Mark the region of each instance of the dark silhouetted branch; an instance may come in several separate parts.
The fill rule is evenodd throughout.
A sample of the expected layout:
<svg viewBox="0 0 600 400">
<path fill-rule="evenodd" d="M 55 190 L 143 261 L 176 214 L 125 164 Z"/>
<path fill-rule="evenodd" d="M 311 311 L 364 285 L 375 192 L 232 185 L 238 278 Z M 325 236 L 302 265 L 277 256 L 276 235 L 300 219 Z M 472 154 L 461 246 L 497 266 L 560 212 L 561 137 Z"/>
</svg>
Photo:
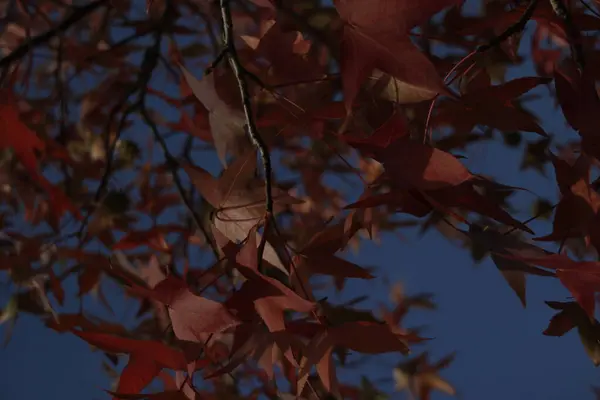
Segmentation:
<svg viewBox="0 0 600 400">
<path fill-rule="evenodd" d="M 259 152 L 264 171 L 265 189 L 266 202 L 265 206 L 266 210 L 266 219 L 272 219 L 274 214 L 273 209 L 272 182 L 272 170 L 269 149 L 258 131 L 255 123 L 251 105 L 251 98 L 244 75 L 244 70 L 239 60 L 235 46 L 233 35 L 233 24 L 230 7 L 229 0 L 220 0 L 223 28 L 223 33 L 226 56 L 233 71 L 237 81 L 241 96 L 243 109 L 246 120 L 247 131 L 252 142 Z M 259 250 L 258 259 L 261 263 L 264 249 L 264 244 Z"/>
<path fill-rule="evenodd" d="M 512 36 L 523 31 L 527 23 L 532 17 L 538 4 L 538 0 L 531 0 L 528 6 L 525 11 L 519 19 L 519 20 L 510 26 L 503 32 L 499 35 L 495 37 L 486 44 L 477 47 L 476 52 L 478 53 L 482 53 L 501 44 Z"/>
<path fill-rule="evenodd" d="M 8 68 L 13 63 L 24 57 L 29 51 L 50 41 L 51 39 L 64 33 L 75 24 L 80 21 L 99 8 L 109 3 L 109 0 L 97 0 L 83 7 L 73 7 L 74 11 L 65 19 L 55 27 L 37 36 L 32 37 L 26 41 L 9 54 L 0 60 L 0 68 Z"/>
</svg>

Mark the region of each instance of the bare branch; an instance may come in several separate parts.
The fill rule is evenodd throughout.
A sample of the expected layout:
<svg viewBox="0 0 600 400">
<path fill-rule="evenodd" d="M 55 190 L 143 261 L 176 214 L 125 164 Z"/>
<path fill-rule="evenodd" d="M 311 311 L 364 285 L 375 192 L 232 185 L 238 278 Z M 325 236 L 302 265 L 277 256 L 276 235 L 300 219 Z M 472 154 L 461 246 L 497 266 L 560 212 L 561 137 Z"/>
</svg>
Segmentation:
<svg viewBox="0 0 600 400">
<path fill-rule="evenodd" d="M 484 45 L 477 47 L 476 52 L 478 53 L 482 53 L 501 44 L 512 36 L 523 31 L 527 23 L 532 17 L 538 4 L 538 0 L 531 0 L 528 6 L 525 11 L 519 19 L 519 20 L 510 26 L 503 32 L 499 35 L 493 38 L 491 41 Z"/>
<path fill-rule="evenodd" d="M 153 45 L 146 49 L 138 77 L 136 81 L 129 90 L 122 101 L 113 108 L 107 122 L 105 141 L 106 155 L 107 159 L 104 173 L 95 194 L 93 208 L 87 215 L 79 230 L 78 237 L 81 238 L 93 213 L 97 208 L 100 200 L 106 190 L 112 170 L 115 150 L 127 119 L 133 112 L 141 108 L 145 101 L 147 90 L 147 86 L 160 59 L 163 34 L 167 30 L 167 26 L 171 23 L 174 15 L 172 7 L 167 7 L 163 16 L 154 29 L 154 38 Z M 113 116 L 116 115 L 131 96 L 137 92 L 139 92 L 136 102 L 127 107 L 121 118 L 116 131 L 116 136 L 112 142 L 110 142 L 110 128 Z"/>
<path fill-rule="evenodd" d="M 83 7 L 74 7 L 72 14 L 55 27 L 43 33 L 28 40 L 12 52 L 0 60 L 0 68 L 8 68 L 12 63 L 17 61 L 26 55 L 29 51 L 46 43 L 55 37 L 64 33 L 75 24 L 83 19 L 104 5 L 109 4 L 109 0 L 97 0 Z"/>
<path fill-rule="evenodd" d="M 166 160 L 166 164 L 169 169 L 178 192 L 183 202 L 194 221 L 197 227 L 202 233 L 206 242 L 211 248 L 213 254 L 217 260 L 220 258 L 220 254 L 216 244 L 213 239 L 212 236 L 202 221 L 202 219 L 195 210 L 193 204 L 186 194 L 186 192 L 178 173 L 179 168 L 179 164 L 168 149 L 167 143 L 160 133 L 156 125 L 152 119 L 144 103 L 142 104 L 141 109 L 142 116 L 152 131 L 154 137 L 161 147 L 163 151 Z"/>
</svg>

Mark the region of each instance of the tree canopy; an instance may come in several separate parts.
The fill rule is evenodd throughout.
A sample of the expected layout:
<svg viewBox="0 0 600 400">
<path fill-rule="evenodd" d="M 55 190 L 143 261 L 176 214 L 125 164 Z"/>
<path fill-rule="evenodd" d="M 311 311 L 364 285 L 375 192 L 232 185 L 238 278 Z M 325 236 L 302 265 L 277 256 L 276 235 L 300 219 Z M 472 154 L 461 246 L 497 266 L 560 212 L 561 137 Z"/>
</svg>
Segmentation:
<svg viewBox="0 0 600 400">
<path fill-rule="evenodd" d="M 39 317 L 48 329 L 81 340 L 104 353 L 106 369 L 116 383 L 106 391 L 115 399 L 294 398 L 384 399 L 390 396 L 367 372 L 382 354 L 399 354 L 391 372 L 396 390 L 409 392 L 413 399 L 426 400 L 435 392 L 457 395 L 456 387 L 442 376 L 455 358 L 451 348 L 443 359 L 429 357 L 427 333 L 405 321 L 415 309 L 436 309 L 432 293 L 406 294 L 399 283 L 389 283 L 390 303 L 367 308 L 369 282 L 385 280 L 386 270 L 348 260 L 347 252 L 386 235 L 436 231 L 480 262 L 489 256 L 522 305 L 544 301 L 556 313 L 540 333 L 559 337 L 575 329 L 593 365 L 600 365 L 600 326 L 596 318 L 596 294 L 600 287 L 600 177 L 599 95 L 595 84 L 600 80 L 600 2 L 579 0 L 146 0 L 5 0 L 0 5 L 0 272 L 9 296 L 0 316 L 7 345 L 21 314 Z M 483 173 L 472 153 L 484 148 L 521 154 L 520 171 L 551 181 L 558 200 L 550 200 L 526 186 L 518 173 L 505 180 Z M 526 298 L 526 276 L 532 279 L 554 279 L 565 288 L 565 298 Z M 120 301 L 136 307 L 135 318 L 123 322 L 114 311 Z M 549 127 L 530 106 L 533 101 L 560 122 Z M 362 381 L 343 378 L 340 370 L 361 369 Z M 360 291 L 347 289 L 349 281 L 363 281 Z M 338 301 L 341 292 L 350 300 Z"/>
</svg>

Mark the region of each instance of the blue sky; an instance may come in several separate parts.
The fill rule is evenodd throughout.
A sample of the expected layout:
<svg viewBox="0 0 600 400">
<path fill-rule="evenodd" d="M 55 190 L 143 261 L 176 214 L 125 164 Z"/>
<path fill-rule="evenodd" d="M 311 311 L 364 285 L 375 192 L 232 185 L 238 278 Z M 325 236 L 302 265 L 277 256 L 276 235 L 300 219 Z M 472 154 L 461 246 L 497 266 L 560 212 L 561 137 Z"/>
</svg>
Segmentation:
<svg viewBox="0 0 600 400">
<path fill-rule="evenodd" d="M 408 326 L 427 324 L 426 336 L 435 338 L 425 346 L 435 359 L 454 351 L 458 352 L 456 360 L 442 375 L 456 387 L 459 399 L 474 400 L 526 399 L 531 400 L 594 399 L 589 385 L 600 383 L 596 369 L 586 355 L 575 330 L 560 339 L 541 335 L 554 311 L 544 305 L 544 300 L 566 301 L 568 292 L 555 280 L 532 277 L 528 279 L 528 307 L 524 310 L 489 258 L 475 267 L 467 251 L 456 246 L 432 229 L 421 238 L 412 230 L 403 230 L 404 241 L 393 235 L 384 235 L 380 244 L 364 242 L 358 255 L 348 254 L 349 259 L 365 265 L 373 265 L 393 281 L 401 281 L 408 293 L 433 292 L 439 307 L 437 311 L 417 311 L 408 318 Z M 102 353 L 91 351 L 85 342 L 69 334 L 58 334 L 47 329 L 36 319 L 23 315 L 18 321 L 9 346 L 0 351 L 0 391 L 2 400 L 36 400 L 44 398 L 83 399 L 107 399 L 103 389 L 110 389 L 110 382 L 101 368 Z M 557 190 L 552 170 L 548 167 L 546 177 L 531 171 L 519 172 L 522 150 L 510 150 L 500 145 L 486 143 L 470 147 L 465 162 L 474 172 L 493 175 L 502 183 L 528 188 L 537 195 L 555 200 Z M 547 98 L 530 106 L 541 119 L 543 127 L 563 140 L 575 137 L 565 126 L 561 115 Z M 374 306 L 387 299 L 388 293 L 383 283 L 378 281 L 350 282 L 341 301 L 367 292 L 374 297 L 367 305 Z M 391 368 L 404 357 L 393 355 L 376 359 L 359 372 L 374 377 L 391 378 Z M 134 311 L 121 302 L 114 288 L 109 287 L 111 302 L 115 307 L 116 320 L 126 324 L 130 322 Z M 515 216 L 523 220 L 530 216 L 529 205 L 534 198 L 531 194 L 523 193 L 515 196 L 515 203 L 521 212 Z M 145 144 L 151 133 L 139 125 L 127 132 L 127 136 Z M 158 89 L 170 86 L 163 68 L 153 77 L 153 88 Z M 529 63 L 510 72 L 509 77 L 535 75 Z M 203 153 L 202 166 L 215 171 L 218 163 L 215 156 Z M 551 230 L 548 222 L 534 222 L 531 226 L 539 236 Z M 101 315 L 105 314 L 95 299 L 86 299 L 85 308 Z M 181 138 L 173 138 L 168 143 L 175 152 L 181 145 Z M 393 385 L 389 379 L 380 383 L 382 388 L 389 392 Z M 113 186 L 123 186 L 128 178 L 124 177 L 111 182 Z M 0 288 L 0 301 L 4 302 L 8 295 L 5 288 Z M 525 36 L 521 52 L 528 51 L 529 36 Z M 529 140 L 539 140 L 532 132 L 523 136 Z M 356 371 L 346 371 L 341 376 L 356 377 Z M 173 111 L 165 111 L 164 117 L 177 118 Z M 547 97 L 546 88 L 539 88 L 534 91 Z M 66 286 L 71 293 L 76 288 L 71 280 Z M 359 189 L 345 188 L 351 192 L 358 198 Z M 409 398 L 404 394 L 395 393 L 392 398 Z M 164 105 L 153 101 L 152 105 L 165 110 Z M 433 399 L 448 398 L 435 393 Z M 199 69 L 191 69 L 199 77 Z M 206 263 L 206 258 L 194 264 Z"/>
</svg>

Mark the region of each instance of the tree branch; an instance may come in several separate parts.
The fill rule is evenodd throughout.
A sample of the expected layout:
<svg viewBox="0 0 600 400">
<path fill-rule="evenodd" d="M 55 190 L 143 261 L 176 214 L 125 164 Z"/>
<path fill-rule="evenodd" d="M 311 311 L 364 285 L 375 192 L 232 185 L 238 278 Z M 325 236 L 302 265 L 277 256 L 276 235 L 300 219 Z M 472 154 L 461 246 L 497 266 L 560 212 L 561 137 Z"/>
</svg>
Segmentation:
<svg viewBox="0 0 600 400">
<path fill-rule="evenodd" d="M 168 149 L 167 143 L 160 133 L 156 125 L 149 114 L 145 104 L 141 104 L 141 113 L 143 118 L 152 131 L 154 137 L 161 147 L 165 157 L 167 166 L 172 174 L 173 181 L 182 200 L 188 211 L 192 217 L 197 227 L 202 233 L 207 243 L 211 248 L 211 249 L 217 261 L 221 256 L 216 244 L 204 224 L 201 218 L 195 210 L 193 204 L 186 194 L 186 192 L 178 173 L 179 168 L 179 164 Z"/>
<path fill-rule="evenodd" d="M 136 81 L 128 91 L 123 100 L 113 108 L 107 121 L 106 130 L 105 146 L 106 150 L 106 166 L 98 188 L 95 194 L 93 208 L 86 216 L 82 224 L 78 233 L 78 237 L 81 238 L 92 215 L 98 207 L 98 204 L 107 187 L 110 176 L 112 172 L 115 150 L 128 116 L 137 110 L 141 108 L 145 101 L 147 93 L 147 87 L 152 77 L 154 71 L 160 60 L 162 39 L 168 25 L 172 20 L 175 15 L 172 8 L 168 7 L 160 21 L 154 29 L 154 41 L 152 46 L 146 49 L 140 69 L 140 72 Z M 116 131 L 116 136 L 112 142 L 110 142 L 110 128 L 113 116 L 120 110 L 130 97 L 137 92 L 140 92 L 135 102 L 127 107 L 121 118 Z"/>
<path fill-rule="evenodd" d="M 538 4 L 538 0 L 531 0 L 529 4 L 519 20 L 510 26 L 503 32 L 499 35 L 495 37 L 491 40 L 487 44 L 478 46 L 476 50 L 477 53 L 482 53 L 494 47 L 498 46 L 515 34 L 516 34 L 524 30 L 527 23 L 532 17 Z"/>
<path fill-rule="evenodd" d="M 12 63 L 17 61 L 26 55 L 31 50 L 48 42 L 54 37 L 64 33 L 75 24 L 102 6 L 109 3 L 109 0 L 97 0 L 83 7 L 74 7 L 72 14 L 55 27 L 37 36 L 33 37 L 22 44 L 9 54 L 0 60 L 0 68 L 8 68 Z"/>
<path fill-rule="evenodd" d="M 267 146 L 257 129 L 252 111 L 251 102 L 251 98 L 246 81 L 243 75 L 244 70 L 239 60 L 235 46 L 233 35 L 233 24 L 230 7 L 229 0 L 220 0 L 220 4 L 223 27 L 223 36 L 226 54 L 227 58 L 236 78 L 240 92 L 244 114 L 246 119 L 247 132 L 252 142 L 259 152 L 264 171 L 265 189 L 266 202 L 265 206 L 266 210 L 266 219 L 273 219 L 272 172 L 270 154 Z M 259 250 L 258 259 L 260 263 L 263 257 L 264 245 Z"/>
</svg>

